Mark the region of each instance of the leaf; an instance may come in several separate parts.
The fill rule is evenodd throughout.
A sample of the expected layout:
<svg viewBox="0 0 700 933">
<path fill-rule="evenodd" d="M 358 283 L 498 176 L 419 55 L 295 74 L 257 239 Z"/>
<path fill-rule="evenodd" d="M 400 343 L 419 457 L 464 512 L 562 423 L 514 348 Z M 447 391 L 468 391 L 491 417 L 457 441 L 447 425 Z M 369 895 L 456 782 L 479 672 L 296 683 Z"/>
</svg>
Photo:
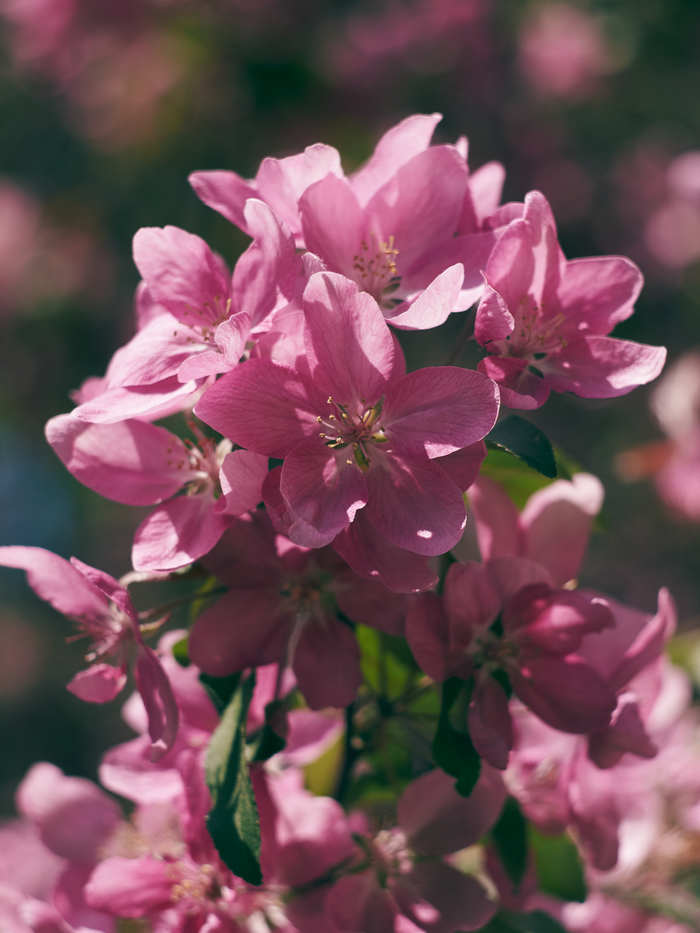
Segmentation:
<svg viewBox="0 0 700 933">
<path fill-rule="evenodd" d="M 265 705 L 265 720 L 263 725 L 256 736 L 248 745 L 249 761 L 254 762 L 263 762 L 284 749 L 286 742 L 286 736 L 282 734 L 286 725 L 286 700 L 274 700 Z"/>
<path fill-rule="evenodd" d="M 528 846 L 527 823 L 515 798 L 508 797 L 498 820 L 491 830 L 491 836 L 500 859 L 507 874 L 517 891 L 524 877 L 527 868 L 528 858 Z"/>
<path fill-rule="evenodd" d="M 565 834 L 554 836 L 547 836 L 540 833 L 530 824 L 529 829 L 530 843 L 534 858 L 539 890 L 564 900 L 583 902 L 586 898 L 586 886 L 581 858 L 573 841 Z"/>
<path fill-rule="evenodd" d="M 405 692 L 413 680 L 417 670 L 415 662 L 405 641 L 365 625 L 357 624 L 356 635 L 361 654 L 360 662 L 363 675 L 366 682 L 375 693 L 392 701 L 399 699 Z"/>
<path fill-rule="evenodd" d="M 186 634 L 185 636 L 172 645 L 172 654 L 178 664 L 183 667 L 187 667 L 190 665 L 190 661 L 188 653 L 188 637 Z"/>
<path fill-rule="evenodd" d="M 213 735 L 206 755 L 205 766 L 206 782 L 212 797 L 213 806 L 207 817 L 207 827 L 218 852 L 224 862 L 233 873 L 253 885 L 259 885 L 263 882 L 260 866 L 260 831 L 258 810 L 246 761 L 246 719 L 255 684 L 255 674 L 241 682 L 240 675 L 236 675 L 238 682 L 232 691 L 219 724 Z"/>
<path fill-rule="evenodd" d="M 238 673 L 219 678 L 200 672 L 199 679 L 220 716 L 222 715 L 239 683 L 241 675 Z"/>
<path fill-rule="evenodd" d="M 447 773 L 456 778 L 455 790 L 461 795 L 466 797 L 470 795 L 479 777 L 481 768 L 481 760 L 472 743 L 468 732 L 455 726 L 459 718 L 454 714 L 463 704 L 467 707 L 472 684 L 452 677 L 443 683 L 441 705 L 437 728 L 433 741 L 432 750 L 435 763 Z M 466 714 L 461 718 L 466 727 Z"/>
<path fill-rule="evenodd" d="M 517 415 L 510 415 L 497 424 L 486 439 L 487 445 L 500 447 L 515 455 L 531 467 L 547 477 L 552 478 L 557 477 L 557 467 L 551 443 L 544 433 L 532 423 Z"/>
</svg>

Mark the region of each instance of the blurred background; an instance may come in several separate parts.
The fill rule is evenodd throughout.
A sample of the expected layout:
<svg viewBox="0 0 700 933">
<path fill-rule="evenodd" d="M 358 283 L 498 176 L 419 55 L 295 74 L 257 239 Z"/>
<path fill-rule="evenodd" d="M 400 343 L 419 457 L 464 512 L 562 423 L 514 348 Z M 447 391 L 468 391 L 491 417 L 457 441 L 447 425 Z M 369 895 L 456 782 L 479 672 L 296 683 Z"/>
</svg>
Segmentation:
<svg viewBox="0 0 700 933">
<path fill-rule="evenodd" d="M 615 335 L 668 346 L 671 362 L 700 342 L 700 10 L 697 0 L 596 0 L 568 4 L 514 0 L 32 0 L 0 1 L 0 542 L 41 546 L 119 574 L 127 572 L 131 535 L 147 511 L 107 503 L 72 480 L 42 438 L 46 419 L 73 406 L 69 395 L 86 377 L 102 374 L 112 352 L 132 334 L 132 296 L 138 277 L 131 259 L 131 236 L 141 226 L 174 224 L 199 234 L 232 262 L 245 245 L 245 237 L 195 198 L 186 178 L 195 169 L 230 168 L 251 177 L 264 155 L 289 155 L 316 141 L 337 146 L 348 172 L 368 156 L 381 132 L 411 113 L 441 111 L 437 141 L 469 138 L 471 168 L 496 159 L 507 167 L 505 199 L 520 200 L 533 187 L 544 192 L 553 205 L 566 255 L 627 254 L 643 268 L 647 283 L 634 315 Z M 581 582 L 653 612 L 658 587 L 667 584 L 677 599 L 683 631 L 691 632 L 700 619 L 700 506 L 658 497 L 651 474 L 700 417 L 700 361 L 673 396 L 685 411 L 685 427 L 674 432 L 650 413 L 651 389 L 606 403 L 556 396 L 532 418 L 580 467 L 600 475 L 607 489 L 604 529 L 595 534 Z M 101 750 L 127 733 L 117 707 L 87 707 L 64 690 L 80 662 L 81 644 L 67 644 L 70 626 L 33 596 L 20 572 L 3 571 L 0 577 L 0 742 L 0 813 L 12 810 L 12 790 L 33 760 L 49 759 L 69 772 L 93 775 Z M 438 333 L 405 342 L 411 366 L 443 361 L 462 323 L 457 314 Z M 700 460 L 690 454 L 684 489 L 700 484 Z"/>
</svg>

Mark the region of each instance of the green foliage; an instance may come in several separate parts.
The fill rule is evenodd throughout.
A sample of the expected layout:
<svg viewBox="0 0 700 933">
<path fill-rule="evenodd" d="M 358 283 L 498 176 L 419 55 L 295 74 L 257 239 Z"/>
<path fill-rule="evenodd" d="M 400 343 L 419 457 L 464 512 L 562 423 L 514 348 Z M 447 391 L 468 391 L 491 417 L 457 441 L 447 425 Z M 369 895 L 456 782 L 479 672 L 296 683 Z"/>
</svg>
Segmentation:
<svg viewBox="0 0 700 933">
<path fill-rule="evenodd" d="M 532 423 L 517 415 L 511 415 L 497 423 L 486 439 L 487 445 L 505 449 L 548 478 L 553 478 L 557 476 L 557 467 L 553 449 L 549 440 L 543 432 Z"/>
<path fill-rule="evenodd" d="M 481 760 L 472 743 L 466 727 L 466 713 L 471 693 L 472 684 L 456 678 L 450 678 L 443 683 L 442 692 L 442 700 L 437 728 L 432 745 L 434 762 L 447 773 L 456 778 L 455 788 L 459 794 L 466 797 L 470 795 L 479 777 L 481 768 Z"/>
<path fill-rule="evenodd" d="M 172 645 L 172 654 L 178 664 L 183 667 L 189 667 L 190 661 L 188 651 L 188 637 L 186 634 L 185 636 Z"/>
<path fill-rule="evenodd" d="M 246 758 L 246 717 L 255 684 L 255 674 L 242 681 L 240 675 L 219 679 L 208 677 L 206 683 L 212 697 L 216 696 L 219 704 L 228 691 L 229 697 L 220 722 L 212 737 L 206 756 L 205 769 L 206 781 L 212 797 L 213 806 L 207 817 L 207 827 L 218 852 L 224 862 L 233 873 L 254 885 L 262 884 L 260 864 L 260 834 L 259 817 Z"/>
<path fill-rule="evenodd" d="M 356 635 L 361 654 L 360 662 L 364 680 L 377 695 L 391 701 L 396 700 L 404 694 L 414 679 L 418 670 L 405 639 L 394 637 L 378 630 L 358 623 L 356 627 Z"/>
<path fill-rule="evenodd" d="M 547 836 L 540 833 L 530 825 L 529 830 L 530 843 L 533 853 L 539 890 L 564 900 L 583 902 L 586 898 L 586 886 L 581 858 L 573 841 L 565 834 L 557 836 Z"/>
<path fill-rule="evenodd" d="M 508 797 L 498 820 L 491 830 L 491 837 L 504 868 L 514 887 L 517 891 L 524 877 L 528 860 L 528 842 L 527 823 L 515 798 Z"/>
<path fill-rule="evenodd" d="M 268 703 L 265 708 L 265 722 L 254 738 L 248 745 L 248 753 L 252 762 L 261 762 L 266 760 L 284 749 L 286 742 L 283 732 L 286 713 L 286 700 L 275 700 Z"/>
</svg>

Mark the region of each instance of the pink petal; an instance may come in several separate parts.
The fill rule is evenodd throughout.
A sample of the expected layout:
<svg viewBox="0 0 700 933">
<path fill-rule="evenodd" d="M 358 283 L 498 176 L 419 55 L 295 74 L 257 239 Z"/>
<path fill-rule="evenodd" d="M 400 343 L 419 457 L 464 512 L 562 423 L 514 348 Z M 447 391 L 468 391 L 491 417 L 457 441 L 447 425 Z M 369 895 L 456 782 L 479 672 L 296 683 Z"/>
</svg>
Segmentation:
<svg viewBox="0 0 700 933">
<path fill-rule="evenodd" d="M 106 664 L 93 664 L 85 670 L 78 672 L 67 685 L 67 689 L 81 700 L 94 703 L 102 703 L 112 701 L 125 686 L 127 679 L 126 672 L 122 669 Z"/>
<path fill-rule="evenodd" d="M 518 670 L 512 668 L 509 672 L 514 691 L 531 709 L 547 723 L 562 731 L 583 734 L 597 731 L 606 727 L 616 706 L 616 697 L 612 688 L 585 662 L 573 654 L 563 659 L 553 657 L 533 659 L 528 659 L 526 668 Z"/>
<path fill-rule="evenodd" d="M 454 780 L 442 771 L 432 770 L 411 782 L 399 799 L 397 816 L 401 829 L 407 834 L 411 847 L 421 855 L 436 856 L 447 855 L 477 843 L 495 822 L 502 808 L 506 794 L 505 787 L 499 775 L 486 765 L 483 770 L 471 795 L 467 798 L 460 796 L 454 788 Z"/>
<path fill-rule="evenodd" d="M 489 162 L 471 174 L 469 180 L 469 187 L 477 219 L 480 225 L 494 214 L 500 202 L 505 175 L 505 168 L 499 162 Z"/>
<path fill-rule="evenodd" d="M 0 565 L 23 570 L 27 573 L 27 581 L 37 595 L 51 605 L 59 612 L 72 617 L 101 618 L 107 614 L 109 606 L 103 594 L 94 586 L 66 560 L 42 548 L 16 546 L 0 547 Z"/>
<path fill-rule="evenodd" d="M 532 651 L 538 655 L 542 653 L 562 655 L 577 651 L 584 636 L 614 627 L 614 617 L 605 599 L 594 593 L 581 590 L 552 590 L 544 583 L 535 583 L 520 589 L 506 604 L 502 616 L 505 630 L 519 640 L 522 650 Z"/>
<path fill-rule="evenodd" d="M 434 907 L 436 916 L 432 920 L 427 916 L 420 916 L 417 899 L 412 902 L 403 892 L 396 892 L 403 911 L 416 920 L 425 933 L 454 933 L 458 931 L 478 930 L 486 924 L 496 911 L 497 903 L 489 898 L 485 888 L 474 878 L 463 873 L 443 862 L 435 860 L 427 860 L 415 864 L 410 874 L 411 888 L 415 890 L 422 901 Z"/>
<path fill-rule="evenodd" d="M 215 510 L 215 500 L 205 495 L 177 497 L 154 510 L 141 524 L 135 532 L 132 553 L 132 562 L 135 569 L 141 571 L 166 571 L 185 566 L 207 554 L 215 545 L 228 525 L 229 520 L 225 514 Z"/>
<path fill-rule="evenodd" d="M 428 457 L 441 457 L 481 440 L 492 428 L 498 415 L 499 395 L 496 385 L 489 379 L 474 371 L 450 366 L 422 368 L 404 376 L 388 387 L 383 413 L 383 421 L 388 435 L 405 449 L 424 450 Z"/>
<path fill-rule="evenodd" d="M 299 263 L 293 238 L 281 224 L 266 204 L 256 199 L 250 199 L 245 206 L 245 215 L 247 227 L 255 239 L 238 260 L 234 269 L 232 283 L 233 302 L 236 313 L 246 313 L 253 327 L 259 325 L 276 306 L 279 287 L 286 295 L 292 292 L 296 277 L 299 273 Z"/>
<path fill-rule="evenodd" d="M 387 131 L 378 142 L 369 161 L 351 176 L 351 185 L 360 202 L 364 205 L 378 189 L 395 174 L 397 170 L 414 156 L 428 148 L 435 127 L 442 117 L 440 113 L 418 114 L 407 117 L 398 124 Z"/>
<path fill-rule="evenodd" d="M 177 878 L 173 877 L 172 866 L 168 861 L 148 856 L 138 858 L 128 858 L 116 857 L 108 858 L 98 864 L 85 889 L 85 898 L 90 906 L 123 917 L 135 918 L 144 917 L 170 906 L 173 896 L 172 891 Z"/>
<path fill-rule="evenodd" d="M 183 796 L 184 792 L 182 777 L 174 767 L 167 768 L 162 761 L 154 762 L 150 754 L 151 746 L 148 736 L 140 736 L 128 742 L 123 743 L 108 750 L 103 757 L 99 769 L 100 782 L 110 791 L 136 803 L 147 805 L 157 805 L 171 802 Z"/>
<path fill-rule="evenodd" d="M 178 731 L 179 714 L 172 688 L 159 660 L 152 650 L 143 645 L 140 648 L 134 671 L 136 683 L 148 715 L 148 730 L 152 745 L 151 754 L 155 761 L 168 751 L 174 743 Z"/>
<path fill-rule="evenodd" d="M 369 496 L 366 508 L 367 518 L 379 534 L 387 538 L 393 545 L 427 556 L 434 556 L 448 552 L 461 537 L 466 521 L 466 516 L 462 494 L 442 470 L 429 460 L 422 460 L 411 454 L 403 455 L 393 447 L 380 464 L 373 465 L 367 475 Z"/>
<path fill-rule="evenodd" d="M 77 407 L 70 415 L 74 418 L 85 422 L 110 424 L 133 418 L 155 420 L 181 411 L 191 406 L 199 386 L 193 381 L 182 383 L 177 376 L 153 384 L 144 386 L 118 387 L 101 392 Z"/>
<path fill-rule="evenodd" d="M 317 624 L 312 621 L 295 624 L 303 626 L 292 660 L 292 666 L 300 689 L 311 709 L 321 709 L 329 706 L 343 708 L 349 705 L 354 699 L 362 678 L 359 661 L 359 649 L 352 629 L 340 622 L 328 618 Z"/>
<path fill-rule="evenodd" d="M 513 746 L 513 729 L 506 695 L 501 685 L 490 676 L 477 683 L 468 711 L 468 724 L 470 737 L 478 753 L 494 767 L 503 770 L 507 769 L 510 751 Z"/>
<path fill-rule="evenodd" d="M 574 476 L 571 482 L 558 480 L 533 494 L 528 501 L 521 515 L 521 524 L 525 541 L 523 554 L 548 567 L 557 586 L 577 576 L 587 545 L 592 522 L 602 506 L 604 491 L 601 482 L 593 475 L 580 473 Z"/>
<path fill-rule="evenodd" d="M 136 233 L 133 244 L 134 260 L 153 298 L 185 325 L 212 327 L 226 311 L 226 303 L 230 294 L 230 277 L 225 263 L 201 238 L 173 226 L 162 228 L 142 228 Z"/>
<path fill-rule="evenodd" d="M 33 766 L 27 774 L 18 788 L 16 800 L 19 811 L 39 828 L 43 843 L 55 853 L 72 861 L 88 864 L 98 858 L 98 852 L 121 821 L 121 812 L 117 804 L 92 782 L 82 778 L 68 777 L 58 768 L 48 763 L 42 762 Z"/>
<path fill-rule="evenodd" d="M 480 476 L 469 490 L 469 505 L 474 516 L 479 547 L 482 559 L 487 560 L 497 557 L 521 555 L 523 547 L 518 511 L 503 487 L 488 477 Z"/>
<path fill-rule="evenodd" d="M 227 373 L 205 392 L 195 409 L 196 416 L 236 443 L 259 453 L 283 458 L 292 447 L 310 433 L 318 433 L 316 405 L 310 400 L 308 387 L 292 370 L 261 360 L 253 359 Z"/>
<path fill-rule="evenodd" d="M 69 414 L 54 417 L 46 424 L 46 437 L 58 456 L 72 475 L 89 488 L 110 499 L 130 505 L 145 505 L 157 503 L 171 496 L 190 479 L 189 454 L 181 440 L 167 430 L 142 421 L 129 420 L 114 424 L 91 424 L 78 420 Z"/>
<path fill-rule="evenodd" d="M 482 464 L 487 454 L 487 449 L 482 440 L 443 457 L 434 458 L 434 462 L 444 471 L 458 488 L 463 491 L 470 489 L 477 478 Z"/>
<path fill-rule="evenodd" d="M 246 200 L 252 197 L 257 197 L 256 189 L 234 172 L 219 170 L 194 172 L 189 177 L 189 181 L 197 196 L 208 206 L 222 214 L 225 218 L 247 233 L 243 210 Z"/>
<path fill-rule="evenodd" d="M 429 284 L 427 288 L 404 310 L 398 309 L 399 313 L 385 315 L 391 324 L 399 329 L 416 330 L 430 329 L 443 323 L 452 312 L 462 310 L 459 300 L 464 279 L 464 268 L 461 262 L 450 266 Z"/>
<path fill-rule="evenodd" d="M 182 326 L 176 318 L 167 312 L 159 314 L 151 320 L 126 344 L 113 355 L 106 373 L 107 387 L 151 385 L 172 377 L 177 373 L 181 363 L 193 354 L 193 330 Z"/>
<path fill-rule="evenodd" d="M 444 595 L 445 610 L 450 622 L 450 640 L 452 645 L 463 650 L 467 648 L 476 632 L 490 625 L 500 613 L 502 605 L 501 597 L 493 582 L 487 565 L 469 561 L 465 563 L 452 563 L 445 578 Z"/>
<path fill-rule="evenodd" d="M 316 440 L 310 440 L 295 447 L 285 460 L 282 470 L 280 488 L 293 516 L 301 519 L 310 525 L 322 536 L 330 540 L 352 522 L 357 511 L 366 505 L 368 498 L 366 478 L 352 458 L 349 448 L 335 451 Z"/>
<path fill-rule="evenodd" d="M 306 248 L 321 258 L 331 271 L 354 277 L 353 261 L 359 252 L 364 233 L 364 215 L 348 181 L 333 174 L 329 174 L 308 188 L 300 198 L 299 209 Z"/>
<path fill-rule="evenodd" d="M 487 348 L 492 341 L 499 341 L 507 339 L 513 332 L 515 328 L 515 319 L 501 294 L 489 285 L 487 285 L 477 309 L 474 327 L 474 338 L 483 346 Z"/>
<path fill-rule="evenodd" d="M 191 661 L 204 671 L 215 676 L 226 676 L 246 668 L 281 661 L 288 641 L 291 619 L 281 611 L 280 596 L 270 588 L 254 587 L 250 589 L 233 589 L 220 598 L 216 603 L 198 616 L 190 633 L 188 648 Z"/>
<path fill-rule="evenodd" d="M 451 146 L 434 146 L 420 152 L 402 166 L 372 197 L 366 207 L 366 216 L 374 218 L 374 225 L 384 241 L 391 235 L 398 250 L 397 263 L 400 274 L 416 265 L 435 243 L 447 240 L 456 230 L 467 185 L 468 171 L 458 152 Z"/>
<path fill-rule="evenodd" d="M 220 483 L 226 503 L 225 515 L 240 515 L 247 511 L 256 507 L 262 500 L 262 487 L 268 471 L 268 458 L 245 450 L 237 450 L 227 454 L 222 463 L 220 473 Z"/>
<path fill-rule="evenodd" d="M 307 355 L 316 388 L 320 398 L 331 394 L 338 403 L 355 407 L 362 399 L 371 405 L 381 396 L 389 379 L 394 375 L 396 366 L 396 351 L 393 337 L 376 302 L 365 292 L 360 292 L 355 283 L 341 275 L 323 272 L 312 275 L 304 292 L 304 308 L 308 332 Z"/>
<path fill-rule="evenodd" d="M 547 382 L 555 391 L 570 391 L 584 398 L 611 398 L 626 394 L 638 386 L 646 384 L 656 378 L 663 368 L 666 358 L 666 348 L 653 346 L 602 336 L 592 336 L 571 340 L 563 351 L 546 359 L 541 365 Z"/>
<path fill-rule="evenodd" d="M 677 617 L 674 601 L 666 588 L 662 588 L 658 595 L 658 607 L 656 615 L 648 620 L 647 624 L 641 629 L 627 649 L 619 663 L 611 674 L 611 682 L 619 689 L 650 664 L 663 652 L 665 644 L 675 630 Z M 613 605 L 617 625 L 620 613 L 617 606 Z"/>
<path fill-rule="evenodd" d="M 549 204 L 544 196 L 537 190 L 526 194 L 523 218 L 528 227 L 528 238 L 533 252 L 534 264 L 533 276 L 529 293 L 538 305 L 545 311 L 556 307 L 556 294 L 566 263 L 558 243 L 555 221 Z"/>
<path fill-rule="evenodd" d="M 451 674 L 453 657 L 450 651 L 449 624 L 440 599 L 435 593 L 422 593 L 411 601 L 406 619 L 406 638 L 413 654 L 421 669 L 437 682 L 445 680 Z"/>
<path fill-rule="evenodd" d="M 329 175 L 341 177 L 342 173 L 339 154 L 334 148 L 323 144 L 313 144 L 300 153 L 282 159 L 266 158 L 262 161 L 256 177 L 259 196 L 270 205 L 274 212 L 290 229 L 296 236 L 300 233 L 298 204 L 304 193 L 309 187 Z"/>
<path fill-rule="evenodd" d="M 364 510 L 361 510 L 350 527 L 335 538 L 333 542 L 334 548 L 360 576 L 379 579 L 390 590 L 400 593 L 417 592 L 431 588 L 437 581 L 437 575 L 426 559 L 410 551 L 397 547 L 391 543 L 365 519 Z"/>
<path fill-rule="evenodd" d="M 558 291 L 560 303 L 570 321 L 575 322 L 580 332 L 604 335 L 609 333 L 619 322 L 628 318 L 633 312 L 633 307 L 643 285 L 643 277 L 638 267 L 627 258 L 614 256 L 606 256 L 580 259 L 568 262 Z"/>
<path fill-rule="evenodd" d="M 478 370 L 498 383 L 501 404 L 509 408 L 529 410 L 541 407 L 548 398 L 550 390 L 549 380 L 546 380 L 532 372 L 529 368 L 526 360 L 516 358 L 487 356 L 478 363 Z"/>
</svg>

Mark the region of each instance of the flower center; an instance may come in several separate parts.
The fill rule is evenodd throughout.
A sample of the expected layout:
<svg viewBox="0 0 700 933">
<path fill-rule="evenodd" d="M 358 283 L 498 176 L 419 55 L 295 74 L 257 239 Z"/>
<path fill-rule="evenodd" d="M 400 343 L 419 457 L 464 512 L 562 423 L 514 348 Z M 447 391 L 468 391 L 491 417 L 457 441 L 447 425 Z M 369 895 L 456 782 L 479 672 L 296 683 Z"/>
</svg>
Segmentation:
<svg viewBox="0 0 700 933">
<path fill-rule="evenodd" d="M 318 434 L 328 448 L 342 450 L 352 446 L 353 458 L 346 458 L 346 464 L 354 464 L 365 473 L 370 468 L 370 453 L 372 445 L 386 443 L 388 439 L 380 420 L 383 404 L 383 398 L 374 405 L 369 407 L 363 399 L 356 413 L 351 412 L 349 406 L 335 401 L 332 395 L 327 400 L 329 411 L 325 416 L 318 415 L 316 421 L 324 429 Z"/>
<path fill-rule="evenodd" d="M 394 246 L 395 240 L 394 235 L 390 235 L 387 240 L 381 240 L 370 234 L 370 244 L 366 240 L 362 240 L 359 251 L 353 258 L 353 277 L 360 287 L 372 295 L 381 306 L 391 307 L 395 302 L 387 296 L 398 288 L 400 281 L 396 260 L 399 250 Z"/>
<path fill-rule="evenodd" d="M 561 312 L 549 318 L 545 318 L 541 309 L 528 294 L 520 301 L 513 333 L 498 343 L 502 346 L 499 351 L 505 355 L 519 357 L 530 357 L 536 363 L 551 353 L 560 352 L 567 344 L 567 338 L 558 332 L 566 317 Z"/>
</svg>

